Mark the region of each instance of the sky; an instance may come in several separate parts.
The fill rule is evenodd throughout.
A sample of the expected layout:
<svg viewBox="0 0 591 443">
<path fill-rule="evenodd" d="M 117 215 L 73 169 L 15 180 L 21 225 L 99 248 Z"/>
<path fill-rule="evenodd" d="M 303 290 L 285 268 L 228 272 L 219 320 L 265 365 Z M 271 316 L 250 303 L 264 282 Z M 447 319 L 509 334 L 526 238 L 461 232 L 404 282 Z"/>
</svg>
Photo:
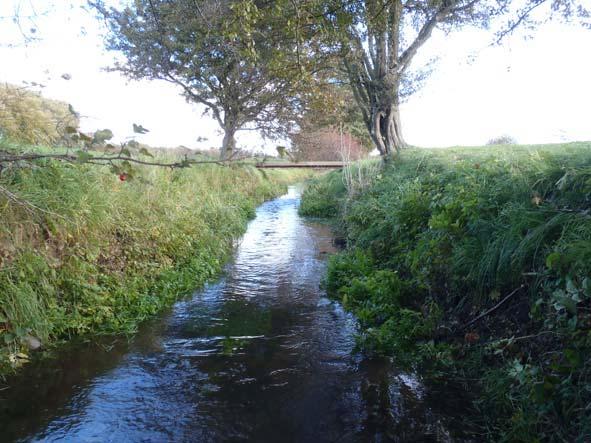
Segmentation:
<svg viewBox="0 0 591 443">
<path fill-rule="evenodd" d="M 401 114 L 404 136 L 409 144 L 427 147 L 441 147 L 457 145 L 481 145 L 496 136 L 510 135 L 520 143 L 529 144 L 591 140 L 591 31 L 572 25 L 553 23 L 539 27 L 529 40 L 519 33 L 509 38 L 500 46 L 491 46 L 491 35 L 481 30 L 465 29 L 446 36 L 437 31 L 421 50 L 419 61 L 439 57 L 435 69 L 423 88 L 402 105 Z M 132 123 L 138 123 L 151 130 L 139 140 L 153 146 L 183 146 L 202 149 L 220 146 L 222 137 L 216 122 L 203 114 L 203 108 L 186 102 L 177 87 L 161 81 L 130 81 L 115 72 L 104 69 L 112 65 L 118 54 L 104 50 L 102 23 L 81 8 L 84 0 L 0 0 L 0 18 L 12 15 L 16 5 L 21 5 L 21 16 L 26 17 L 32 3 L 37 13 L 33 24 L 25 18 L 21 21 L 21 29 L 6 19 L 0 19 L 0 81 L 21 85 L 23 81 L 42 83 L 44 96 L 69 102 L 82 115 L 81 126 L 86 132 L 109 127 L 120 140 L 132 134 Z M 285 141 L 266 141 L 250 130 L 237 134 L 238 146 L 257 151 L 275 152 L 275 146 Z M 35 27 L 40 40 L 24 44 L 21 32 Z M 58 3 L 49 9 L 48 3 Z"/>
</svg>

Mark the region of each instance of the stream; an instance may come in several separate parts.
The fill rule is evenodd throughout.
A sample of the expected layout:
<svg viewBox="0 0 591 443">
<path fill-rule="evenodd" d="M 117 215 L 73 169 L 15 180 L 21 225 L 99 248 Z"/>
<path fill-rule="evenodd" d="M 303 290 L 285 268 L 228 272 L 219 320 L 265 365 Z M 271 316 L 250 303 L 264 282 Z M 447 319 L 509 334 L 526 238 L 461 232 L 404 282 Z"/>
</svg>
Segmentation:
<svg viewBox="0 0 591 443">
<path fill-rule="evenodd" d="M 335 251 L 330 227 L 300 218 L 297 212 L 301 192 L 293 186 L 286 195 L 260 205 L 244 236 L 237 242 L 233 258 L 220 279 L 175 304 L 171 310 L 146 323 L 132 340 L 108 338 L 95 343 L 66 344 L 53 358 L 32 362 L 6 384 L 0 383 L 0 441 L 133 442 L 216 442 L 225 441 L 286 442 L 320 442 L 455 441 L 453 411 L 460 408 L 453 394 L 426 388 L 418 376 L 400 371 L 390 361 L 365 358 L 354 351 L 355 319 L 338 304 L 326 298 L 320 286 L 325 270 L 327 256 Z"/>
</svg>

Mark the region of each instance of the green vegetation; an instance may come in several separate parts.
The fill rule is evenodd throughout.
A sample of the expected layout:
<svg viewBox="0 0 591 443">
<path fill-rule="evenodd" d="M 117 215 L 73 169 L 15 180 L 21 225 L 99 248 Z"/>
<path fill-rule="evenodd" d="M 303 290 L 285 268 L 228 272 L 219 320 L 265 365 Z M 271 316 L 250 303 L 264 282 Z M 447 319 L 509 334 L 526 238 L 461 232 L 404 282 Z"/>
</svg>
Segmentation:
<svg viewBox="0 0 591 443">
<path fill-rule="evenodd" d="M 45 98 L 39 94 L 28 90 L 24 87 L 20 87 L 8 84 L 0 84 L 0 139 L 4 137 L 30 144 L 54 144 L 62 139 L 66 126 L 77 127 L 79 123 L 79 118 L 71 106 L 66 103 Z"/>
<path fill-rule="evenodd" d="M 591 177 L 591 143 L 574 143 L 564 145 L 408 150 L 374 176 L 373 182 L 360 192 L 353 192 L 340 173 L 332 173 L 316 180 L 305 192 L 300 212 L 311 216 L 338 216 L 349 248 L 330 260 L 326 290 L 360 318 L 359 347 L 368 353 L 394 356 L 398 364 L 425 369 L 435 380 L 465 383 L 466 391 L 473 394 L 475 413 L 469 420 L 480 437 L 495 441 L 587 441 L 591 433 Z"/>
<path fill-rule="evenodd" d="M 325 218 L 335 217 L 339 214 L 343 204 L 343 197 L 346 191 L 341 175 L 338 173 L 332 172 L 308 183 L 300 205 L 299 212 L 304 215 L 309 216 Z"/>
<path fill-rule="evenodd" d="M 283 192 L 287 183 L 302 178 L 305 172 L 267 171 L 263 173 L 250 166 L 199 165 L 189 168 L 137 167 L 134 178 L 115 174 L 106 166 L 68 163 L 45 159 L 26 164 L 9 164 L 0 170 L 0 344 L 0 372 L 19 366 L 29 358 L 28 351 L 38 339 L 45 345 L 77 335 L 96 333 L 132 333 L 140 322 L 216 275 L 231 251 L 233 240 L 241 234 L 258 204 Z M 17 149 L 4 142 L 0 150 L 8 151 Z M 159 156 L 154 161 L 176 160 Z"/>
</svg>

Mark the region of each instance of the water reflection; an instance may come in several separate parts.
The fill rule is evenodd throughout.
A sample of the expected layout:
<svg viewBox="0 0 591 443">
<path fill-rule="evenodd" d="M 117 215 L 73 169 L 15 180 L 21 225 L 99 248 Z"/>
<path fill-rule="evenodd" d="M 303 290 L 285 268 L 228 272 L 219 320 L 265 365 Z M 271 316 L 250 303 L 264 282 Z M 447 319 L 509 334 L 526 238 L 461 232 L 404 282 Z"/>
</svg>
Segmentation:
<svg viewBox="0 0 591 443">
<path fill-rule="evenodd" d="M 171 312 L 145 326 L 133 343 L 119 342 L 108 352 L 95 345 L 76 345 L 62 352 L 58 359 L 31 365 L 0 394 L 0 421 L 3 440 L 60 441 L 204 441 L 311 442 L 334 441 L 448 441 L 438 416 L 425 401 L 422 385 L 412 375 L 396 373 L 387 361 L 365 361 L 353 353 L 355 320 L 338 305 L 326 299 L 318 288 L 325 269 L 324 256 L 334 250 L 330 231 L 326 226 L 306 222 L 297 215 L 300 194 L 292 187 L 286 196 L 261 205 L 236 249 L 234 261 L 228 265 L 224 278 L 175 305 Z"/>
</svg>

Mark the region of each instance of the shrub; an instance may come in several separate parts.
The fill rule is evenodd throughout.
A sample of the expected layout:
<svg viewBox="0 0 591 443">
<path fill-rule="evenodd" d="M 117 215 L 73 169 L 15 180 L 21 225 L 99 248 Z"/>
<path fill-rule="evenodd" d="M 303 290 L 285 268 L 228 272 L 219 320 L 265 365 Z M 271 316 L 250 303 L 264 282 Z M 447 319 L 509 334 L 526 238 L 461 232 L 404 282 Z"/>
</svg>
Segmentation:
<svg viewBox="0 0 591 443">
<path fill-rule="evenodd" d="M 487 146 L 498 145 L 512 145 L 517 144 L 517 142 L 515 138 L 509 135 L 500 135 L 502 136 L 494 137 L 488 140 L 486 144 Z"/>
<path fill-rule="evenodd" d="M 340 174 L 336 172 L 331 172 L 326 175 L 324 179 L 313 179 L 308 182 L 299 209 L 299 213 L 303 215 L 315 217 L 326 217 L 324 218 L 334 217 L 340 212 L 346 193 L 346 189 Z"/>
<path fill-rule="evenodd" d="M 308 128 L 297 134 L 291 136 L 293 147 L 294 156 L 300 161 L 326 161 L 357 160 L 368 156 L 368 149 L 356 138 L 348 132 L 339 132 L 336 128 L 326 128 L 312 129 Z"/>
</svg>

